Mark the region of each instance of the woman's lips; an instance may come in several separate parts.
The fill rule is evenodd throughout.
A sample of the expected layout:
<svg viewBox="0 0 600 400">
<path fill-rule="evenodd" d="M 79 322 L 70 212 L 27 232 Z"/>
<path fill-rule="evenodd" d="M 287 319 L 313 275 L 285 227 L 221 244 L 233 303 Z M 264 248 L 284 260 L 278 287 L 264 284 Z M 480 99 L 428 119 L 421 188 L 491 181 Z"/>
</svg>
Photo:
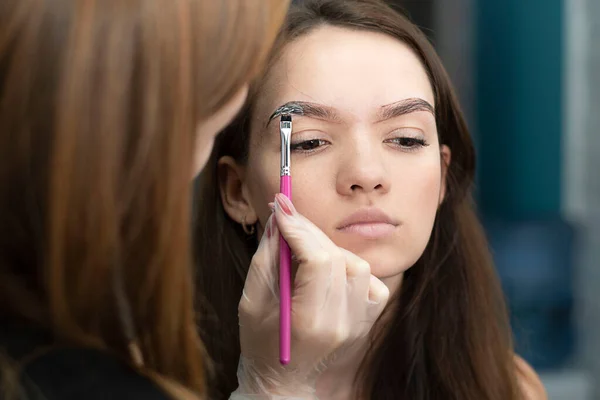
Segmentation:
<svg viewBox="0 0 600 400">
<path fill-rule="evenodd" d="M 390 217 L 380 209 L 371 207 L 358 210 L 343 220 L 338 226 L 338 231 L 349 234 L 360 236 L 367 239 L 379 239 L 393 234 L 400 223 Z"/>
<path fill-rule="evenodd" d="M 359 223 L 348 225 L 342 228 L 337 229 L 341 232 L 349 234 L 357 235 L 363 237 L 367 239 L 378 239 L 386 237 L 392 235 L 398 226 L 389 223 L 381 222 L 368 222 L 366 223 Z"/>
</svg>

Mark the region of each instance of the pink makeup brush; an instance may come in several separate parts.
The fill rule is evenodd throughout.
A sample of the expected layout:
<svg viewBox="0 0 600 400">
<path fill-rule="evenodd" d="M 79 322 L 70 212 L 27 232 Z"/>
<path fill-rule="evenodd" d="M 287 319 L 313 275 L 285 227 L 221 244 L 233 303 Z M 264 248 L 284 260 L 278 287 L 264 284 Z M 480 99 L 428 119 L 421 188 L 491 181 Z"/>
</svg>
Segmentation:
<svg viewBox="0 0 600 400">
<path fill-rule="evenodd" d="M 280 300 L 280 360 L 281 364 L 286 365 L 290 362 L 291 356 L 291 252 L 289 246 L 282 236 L 280 236 L 280 271 L 279 278 Z M 292 130 L 292 118 L 290 114 L 281 115 L 280 125 L 281 147 L 280 192 L 291 200 L 291 192 L 292 186 L 291 182 L 290 159 L 290 145 Z"/>
</svg>

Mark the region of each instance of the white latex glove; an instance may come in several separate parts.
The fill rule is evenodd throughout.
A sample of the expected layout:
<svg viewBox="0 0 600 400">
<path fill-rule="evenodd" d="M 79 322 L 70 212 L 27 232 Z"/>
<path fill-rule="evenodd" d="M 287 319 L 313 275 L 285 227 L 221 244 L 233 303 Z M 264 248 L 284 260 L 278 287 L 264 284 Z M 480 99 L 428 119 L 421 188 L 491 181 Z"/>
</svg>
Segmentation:
<svg viewBox="0 0 600 400">
<path fill-rule="evenodd" d="M 252 259 L 239 308 L 241 355 L 238 371 L 238 389 L 232 394 L 231 399 L 315 399 L 316 379 L 335 360 L 336 355 L 348 350 L 366 336 L 386 305 L 389 297 L 389 290 L 381 281 L 372 275 L 369 264 L 350 252 L 338 247 L 317 227 L 297 212 L 291 202 L 285 196 L 278 194 L 275 203 L 275 213 L 269 219 L 257 251 Z M 279 361 L 279 299 L 278 295 L 279 231 L 287 241 L 297 263 L 297 267 L 292 296 L 292 324 L 291 363 L 283 367 Z"/>
</svg>

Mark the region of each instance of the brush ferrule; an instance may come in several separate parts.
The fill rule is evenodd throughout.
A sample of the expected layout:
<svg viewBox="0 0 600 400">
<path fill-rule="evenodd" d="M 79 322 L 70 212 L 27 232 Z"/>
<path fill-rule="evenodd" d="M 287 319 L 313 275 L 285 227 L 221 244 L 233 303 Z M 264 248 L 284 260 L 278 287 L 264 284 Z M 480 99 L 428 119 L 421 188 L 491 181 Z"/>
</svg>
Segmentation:
<svg viewBox="0 0 600 400">
<path fill-rule="evenodd" d="M 281 148 L 281 167 L 280 176 L 289 176 L 291 172 L 290 169 L 290 164 L 291 152 L 290 148 L 291 144 L 292 122 L 290 121 L 281 121 L 280 124 Z"/>
</svg>

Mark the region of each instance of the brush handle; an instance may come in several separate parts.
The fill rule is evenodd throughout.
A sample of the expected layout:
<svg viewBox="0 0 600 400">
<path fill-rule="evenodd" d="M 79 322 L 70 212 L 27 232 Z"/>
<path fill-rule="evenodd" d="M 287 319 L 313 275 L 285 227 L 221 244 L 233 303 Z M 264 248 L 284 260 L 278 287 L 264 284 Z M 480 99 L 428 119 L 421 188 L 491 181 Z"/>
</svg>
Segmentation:
<svg viewBox="0 0 600 400">
<path fill-rule="evenodd" d="M 280 301 L 280 360 L 281 364 L 286 365 L 290 362 L 291 358 L 291 252 L 289 246 L 283 237 L 280 234 L 280 264 L 279 279 Z M 283 175 L 280 181 L 280 192 L 291 200 L 291 175 Z"/>
</svg>

